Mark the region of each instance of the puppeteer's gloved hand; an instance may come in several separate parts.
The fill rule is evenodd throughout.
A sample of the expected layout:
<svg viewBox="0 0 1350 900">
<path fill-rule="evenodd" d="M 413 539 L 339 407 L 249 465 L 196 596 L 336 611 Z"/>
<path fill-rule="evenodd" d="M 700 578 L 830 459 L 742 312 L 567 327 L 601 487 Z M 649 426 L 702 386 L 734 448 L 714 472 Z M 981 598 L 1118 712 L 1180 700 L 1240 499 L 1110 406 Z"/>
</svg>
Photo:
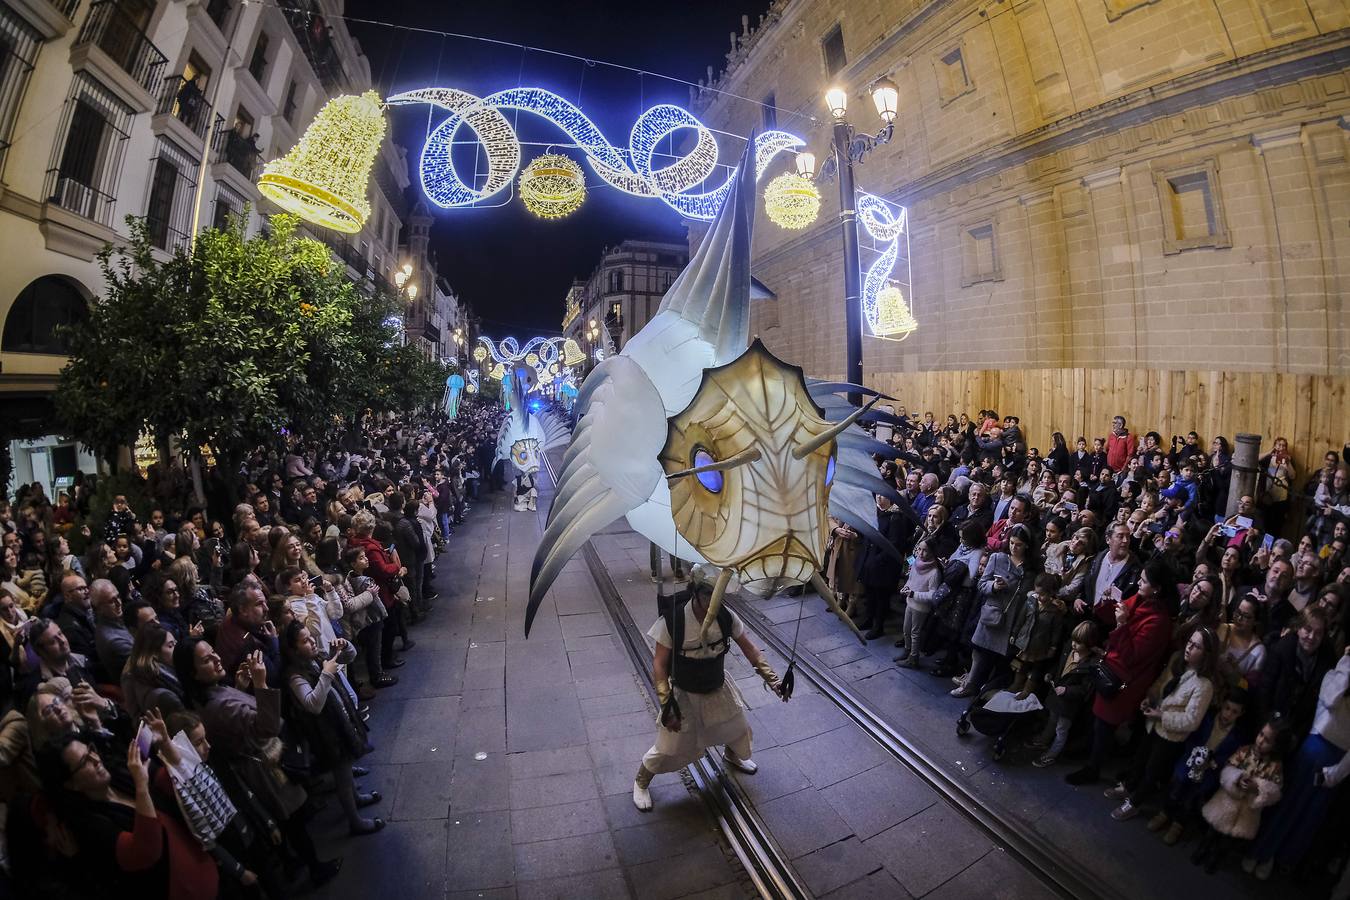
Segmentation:
<svg viewBox="0 0 1350 900">
<path fill-rule="evenodd" d="M 679 732 L 681 727 L 681 713 L 678 703 L 674 697 L 671 684 L 668 678 L 656 681 L 655 687 L 658 695 L 659 707 L 659 719 L 662 726 L 671 731 Z"/>
<path fill-rule="evenodd" d="M 762 656 L 753 665 L 755 670 L 763 680 L 767 688 L 778 694 L 781 689 L 781 684 L 778 676 L 766 658 Z"/>
</svg>

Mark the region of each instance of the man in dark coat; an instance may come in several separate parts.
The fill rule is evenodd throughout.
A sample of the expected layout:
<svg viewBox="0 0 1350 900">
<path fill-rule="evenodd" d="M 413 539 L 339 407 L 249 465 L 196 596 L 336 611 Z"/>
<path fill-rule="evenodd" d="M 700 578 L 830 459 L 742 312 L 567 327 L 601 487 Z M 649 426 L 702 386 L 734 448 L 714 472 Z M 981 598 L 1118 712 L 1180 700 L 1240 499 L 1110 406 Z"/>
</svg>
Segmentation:
<svg viewBox="0 0 1350 900">
<path fill-rule="evenodd" d="M 879 639 L 884 633 L 885 622 L 890 610 L 890 602 L 898 587 L 903 571 L 902 564 L 892 553 L 870 542 L 865 542 L 857 563 L 857 576 L 864 587 L 866 600 L 866 620 L 858 626 L 869 629 L 866 634 L 867 639 Z M 901 510 L 886 496 L 877 496 L 877 530 L 896 548 L 906 547 L 915 528 L 915 517 L 912 509 Z"/>
</svg>

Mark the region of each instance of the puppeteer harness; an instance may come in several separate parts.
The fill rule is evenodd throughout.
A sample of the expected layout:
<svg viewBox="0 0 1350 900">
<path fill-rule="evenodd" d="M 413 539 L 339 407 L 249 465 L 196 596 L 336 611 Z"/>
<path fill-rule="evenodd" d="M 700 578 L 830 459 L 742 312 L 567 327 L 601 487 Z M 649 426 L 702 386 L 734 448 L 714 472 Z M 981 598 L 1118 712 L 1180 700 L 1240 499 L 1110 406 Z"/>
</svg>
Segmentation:
<svg viewBox="0 0 1350 900">
<path fill-rule="evenodd" d="M 716 619 L 722 637 L 706 646 L 716 655 L 695 659 L 684 652 L 685 620 L 685 608 L 691 601 L 693 595 L 687 591 L 669 598 L 658 598 L 658 604 L 672 642 L 671 682 L 688 693 L 707 694 L 717 690 L 725 683 L 724 659 L 729 649 L 733 624 L 731 611 L 724 607 L 719 610 Z"/>
</svg>

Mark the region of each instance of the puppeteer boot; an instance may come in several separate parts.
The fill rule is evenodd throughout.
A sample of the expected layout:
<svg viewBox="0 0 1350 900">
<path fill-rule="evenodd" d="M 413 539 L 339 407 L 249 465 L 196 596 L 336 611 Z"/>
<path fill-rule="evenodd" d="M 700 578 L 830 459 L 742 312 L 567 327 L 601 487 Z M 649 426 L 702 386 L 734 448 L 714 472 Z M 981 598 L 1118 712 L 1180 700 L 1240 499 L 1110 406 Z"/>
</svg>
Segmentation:
<svg viewBox="0 0 1350 900">
<path fill-rule="evenodd" d="M 646 769 L 645 765 L 641 765 L 635 777 L 633 789 L 633 800 L 635 807 L 641 811 L 651 811 L 653 807 L 653 801 L 649 789 L 650 784 L 655 774 Z"/>
</svg>

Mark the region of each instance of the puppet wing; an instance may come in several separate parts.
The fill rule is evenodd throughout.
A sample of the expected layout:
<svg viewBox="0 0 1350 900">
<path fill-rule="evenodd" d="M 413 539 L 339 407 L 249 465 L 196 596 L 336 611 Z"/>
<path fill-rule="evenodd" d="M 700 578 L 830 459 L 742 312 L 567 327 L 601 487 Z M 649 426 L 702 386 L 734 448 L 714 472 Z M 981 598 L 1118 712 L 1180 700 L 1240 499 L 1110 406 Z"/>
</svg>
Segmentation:
<svg viewBox="0 0 1350 900">
<path fill-rule="evenodd" d="M 544 595 L 570 557 L 600 529 L 647 502 L 663 473 L 658 457 L 666 439 L 667 424 L 660 396 L 640 366 L 624 355 L 607 358 L 586 380 L 585 405 L 564 458 L 545 532 L 536 553 L 531 571 L 531 592 L 524 625 L 527 636 Z"/>
</svg>

